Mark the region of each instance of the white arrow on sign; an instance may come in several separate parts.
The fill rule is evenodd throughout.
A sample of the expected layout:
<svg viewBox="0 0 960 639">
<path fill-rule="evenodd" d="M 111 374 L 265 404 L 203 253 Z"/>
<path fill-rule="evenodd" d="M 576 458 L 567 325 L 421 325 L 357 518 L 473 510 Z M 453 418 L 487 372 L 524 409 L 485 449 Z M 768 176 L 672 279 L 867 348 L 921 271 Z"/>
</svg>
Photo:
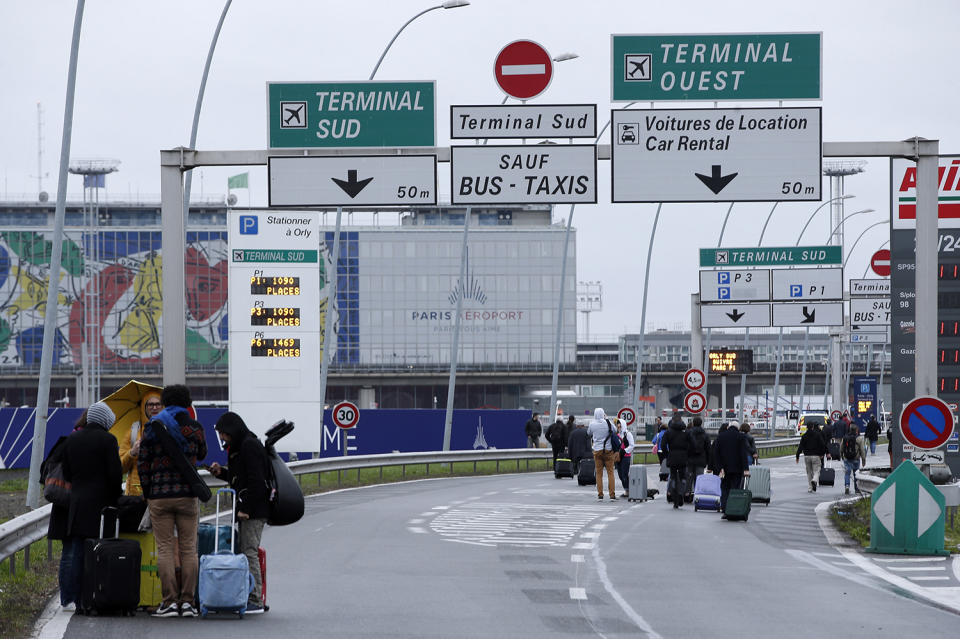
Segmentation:
<svg viewBox="0 0 960 639">
<path fill-rule="evenodd" d="M 771 326 L 770 311 L 770 304 L 764 303 L 744 303 L 742 304 L 705 304 L 700 306 L 701 326 L 705 328 L 730 328 L 767 327 Z"/>
<path fill-rule="evenodd" d="M 843 326 L 843 302 L 831 302 L 801 303 L 773 303 L 773 326 L 782 327 L 839 326 Z"/>
</svg>

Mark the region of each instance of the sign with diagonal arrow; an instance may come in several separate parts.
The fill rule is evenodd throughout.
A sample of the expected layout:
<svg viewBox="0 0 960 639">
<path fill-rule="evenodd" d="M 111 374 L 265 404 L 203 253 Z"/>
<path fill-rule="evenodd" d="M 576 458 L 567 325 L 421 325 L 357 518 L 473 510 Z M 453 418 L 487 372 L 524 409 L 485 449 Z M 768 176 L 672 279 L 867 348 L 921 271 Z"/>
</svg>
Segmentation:
<svg viewBox="0 0 960 639">
<path fill-rule="evenodd" d="M 625 109 L 612 111 L 611 165 L 613 178 L 613 202 L 817 201 L 821 199 L 821 111 L 819 107 L 788 108 L 674 109 Z"/>
<path fill-rule="evenodd" d="M 342 206 L 347 207 L 437 204 L 436 155 L 393 156 L 370 155 L 310 157 L 272 157 L 268 159 L 269 206 Z"/>
<path fill-rule="evenodd" d="M 817 302 L 815 303 L 773 303 L 772 308 L 773 327 L 780 327 L 843 326 L 843 302 Z"/>
</svg>

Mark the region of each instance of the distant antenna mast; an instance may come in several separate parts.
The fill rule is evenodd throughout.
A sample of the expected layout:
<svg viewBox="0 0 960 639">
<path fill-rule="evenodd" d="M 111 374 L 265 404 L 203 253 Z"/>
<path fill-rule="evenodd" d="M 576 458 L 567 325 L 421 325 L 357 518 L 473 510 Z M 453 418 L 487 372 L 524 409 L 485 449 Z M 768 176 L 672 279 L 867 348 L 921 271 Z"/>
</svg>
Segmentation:
<svg viewBox="0 0 960 639">
<path fill-rule="evenodd" d="M 41 102 L 37 102 L 37 132 L 38 138 L 37 161 L 37 175 L 38 185 L 37 189 L 39 201 L 44 202 L 48 201 L 48 195 L 43 189 L 42 184 L 42 180 L 44 176 L 43 169 L 43 110 Z"/>
</svg>

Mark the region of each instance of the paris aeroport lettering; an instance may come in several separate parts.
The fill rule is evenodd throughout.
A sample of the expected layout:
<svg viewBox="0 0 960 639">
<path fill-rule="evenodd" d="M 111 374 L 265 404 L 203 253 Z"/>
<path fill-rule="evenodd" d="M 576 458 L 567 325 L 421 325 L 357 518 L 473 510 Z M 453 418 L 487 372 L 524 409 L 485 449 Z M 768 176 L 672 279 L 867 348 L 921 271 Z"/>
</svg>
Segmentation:
<svg viewBox="0 0 960 639">
<path fill-rule="evenodd" d="M 461 319 L 468 321 L 518 321 L 523 319 L 524 311 L 488 310 L 477 311 L 471 310 L 466 310 L 461 313 Z M 418 321 L 429 321 L 452 320 L 454 317 L 454 311 L 417 311 L 411 311 L 411 320 Z"/>
</svg>

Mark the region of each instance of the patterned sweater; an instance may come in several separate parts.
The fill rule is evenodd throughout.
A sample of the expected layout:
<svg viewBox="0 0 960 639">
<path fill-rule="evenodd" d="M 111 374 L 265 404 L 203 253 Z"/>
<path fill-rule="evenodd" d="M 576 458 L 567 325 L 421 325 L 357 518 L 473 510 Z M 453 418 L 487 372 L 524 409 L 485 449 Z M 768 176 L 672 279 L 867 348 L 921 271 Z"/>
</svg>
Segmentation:
<svg viewBox="0 0 960 639">
<path fill-rule="evenodd" d="M 194 496 L 189 485 L 177 470 L 175 465 L 165 452 L 158 438 L 151 433 L 151 429 L 162 428 L 162 424 L 152 420 L 146 427 L 141 445 L 137 465 L 144 497 L 148 499 L 157 499 L 190 497 Z M 203 427 L 183 411 L 174 417 L 180 428 L 180 433 L 186 441 L 184 451 L 189 462 L 194 465 L 207 456 L 207 449 Z"/>
</svg>

